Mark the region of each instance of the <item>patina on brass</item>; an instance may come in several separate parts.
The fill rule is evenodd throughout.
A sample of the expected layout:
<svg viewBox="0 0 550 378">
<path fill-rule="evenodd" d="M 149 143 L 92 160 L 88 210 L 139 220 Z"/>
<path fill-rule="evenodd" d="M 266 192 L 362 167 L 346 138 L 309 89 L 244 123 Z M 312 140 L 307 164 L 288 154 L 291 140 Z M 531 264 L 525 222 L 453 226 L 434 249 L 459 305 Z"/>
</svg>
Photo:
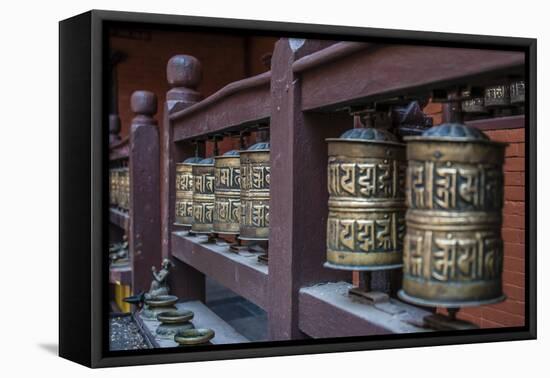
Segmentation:
<svg viewBox="0 0 550 378">
<path fill-rule="evenodd" d="M 239 151 L 233 150 L 215 158 L 215 202 L 214 221 L 213 228 L 215 233 L 222 234 L 230 234 L 234 235 L 239 234 L 240 228 L 240 195 L 241 191 L 240 187 L 241 183 L 240 176 L 240 156 Z"/>
<path fill-rule="evenodd" d="M 177 309 L 175 305 L 178 301 L 178 297 L 173 295 L 160 295 L 153 298 L 145 298 L 145 305 L 141 313 L 141 317 L 148 319 L 156 320 L 158 315 L 163 312 L 176 311 Z"/>
<path fill-rule="evenodd" d="M 116 205 L 121 209 L 127 212 L 129 208 L 130 192 L 130 184 L 129 171 L 128 167 L 123 167 L 121 168 L 115 169 L 116 184 L 114 184 L 115 189 L 114 200 L 116 201 Z"/>
<path fill-rule="evenodd" d="M 215 333 L 212 329 L 206 328 L 198 328 L 196 329 L 190 329 L 179 332 L 173 337 L 175 341 L 182 346 L 197 345 L 209 343 L 210 340 L 214 338 Z"/>
<path fill-rule="evenodd" d="M 195 233 L 213 233 L 213 217 L 215 204 L 214 183 L 215 179 L 214 158 L 206 158 L 192 165 L 194 191 L 193 192 L 193 222 L 190 230 Z"/>
<path fill-rule="evenodd" d="M 175 212 L 175 225 L 191 227 L 193 223 L 193 175 L 192 166 L 204 159 L 200 157 L 192 157 L 186 159 L 182 162 L 176 164 L 176 189 Z"/>
<path fill-rule="evenodd" d="M 164 259 L 162 262 L 161 268 L 158 272 L 155 266 L 151 266 L 152 279 L 149 291 L 145 295 L 145 299 L 153 299 L 164 296 L 168 295 L 170 290 L 168 284 L 168 276 L 170 272 L 170 268 L 175 265 L 168 259 Z"/>
<path fill-rule="evenodd" d="M 258 241 L 265 241 L 269 240 L 269 211 L 270 189 L 270 146 L 268 142 L 262 142 L 255 144 L 246 150 L 240 151 L 240 171 L 241 191 L 240 195 L 241 207 L 241 219 L 239 231 L 240 235 L 239 238 L 243 240 Z"/>
<path fill-rule="evenodd" d="M 398 293 L 402 299 L 420 305 L 454 308 L 494 303 L 503 300 L 502 283 L 503 243 L 501 237 L 503 190 L 503 175 L 502 168 L 505 144 L 490 141 L 488 137 L 477 129 L 471 128 L 459 123 L 450 123 L 429 129 L 420 136 L 406 138 L 408 163 L 406 184 L 408 208 L 406 218 L 407 230 L 404 242 L 403 290 Z"/>
<path fill-rule="evenodd" d="M 194 318 L 194 313 L 191 311 L 172 311 L 162 312 L 157 315 L 157 320 L 162 323 L 157 327 L 156 332 L 157 336 L 161 338 L 169 339 L 173 339 L 175 335 L 179 332 L 190 329 L 194 328 L 193 324 L 189 321 Z"/>
<path fill-rule="evenodd" d="M 329 211 L 327 223 L 327 258 L 326 267 L 348 270 L 377 270 L 398 268 L 402 266 L 402 242 L 405 230 L 405 200 L 404 185 L 406 165 L 405 146 L 397 142 L 395 137 L 388 131 L 371 128 L 357 128 L 346 131 L 340 138 L 328 138 L 328 171 Z"/>
<path fill-rule="evenodd" d="M 118 170 L 113 168 L 114 169 L 110 169 L 109 173 L 110 179 L 110 187 L 109 192 L 110 202 L 110 206 L 116 206 L 117 204 L 117 194 L 118 174 Z"/>
</svg>

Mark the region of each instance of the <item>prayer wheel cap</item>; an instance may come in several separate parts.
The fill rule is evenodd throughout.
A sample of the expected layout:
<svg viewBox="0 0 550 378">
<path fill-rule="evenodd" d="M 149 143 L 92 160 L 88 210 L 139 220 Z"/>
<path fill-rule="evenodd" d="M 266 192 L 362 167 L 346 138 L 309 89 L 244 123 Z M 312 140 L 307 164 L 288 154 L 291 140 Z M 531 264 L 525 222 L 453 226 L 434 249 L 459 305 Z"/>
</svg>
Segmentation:
<svg viewBox="0 0 550 378">
<path fill-rule="evenodd" d="M 239 156 L 240 154 L 241 153 L 237 150 L 231 150 L 227 152 L 222 155 L 223 156 Z"/>
<path fill-rule="evenodd" d="M 376 141 L 389 141 L 396 142 L 397 138 L 387 130 L 371 128 L 356 128 L 345 131 L 340 137 L 340 139 L 348 139 Z"/>
<path fill-rule="evenodd" d="M 214 159 L 212 158 L 205 158 L 196 163 L 196 164 L 207 165 L 213 165 L 214 163 Z"/>
<path fill-rule="evenodd" d="M 466 141 L 488 141 L 490 140 L 487 135 L 477 128 L 467 126 L 460 123 L 446 123 L 441 125 L 431 128 L 423 132 L 421 136 L 417 139 L 431 138 L 455 140 L 459 139 Z"/>
<path fill-rule="evenodd" d="M 181 163 L 194 164 L 198 163 L 202 160 L 204 160 L 205 159 L 201 157 L 191 157 L 186 159 Z"/>
<path fill-rule="evenodd" d="M 270 148 L 270 143 L 268 142 L 260 142 L 251 146 L 247 149 L 248 151 L 259 150 L 269 150 Z"/>
</svg>

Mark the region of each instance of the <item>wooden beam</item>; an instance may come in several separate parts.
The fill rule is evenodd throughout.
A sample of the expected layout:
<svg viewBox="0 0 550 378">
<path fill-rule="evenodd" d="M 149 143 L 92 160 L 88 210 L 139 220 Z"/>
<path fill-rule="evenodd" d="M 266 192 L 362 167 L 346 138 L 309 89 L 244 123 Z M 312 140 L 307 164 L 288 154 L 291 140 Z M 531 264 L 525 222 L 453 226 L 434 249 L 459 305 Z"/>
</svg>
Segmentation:
<svg viewBox="0 0 550 378">
<path fill-rule="evenodd" d="M 420 327 L 423 317 L 431 314 L 431 313 L 393 299 L 389 302 L 373 305 L 352 300 L 348 295 L 348 290 L 353 286 L 348 283 L 338 282 L 302 288 L 299 295 L 299 311 L 300 317 L 299 326 L 302 331 L 311 337 L 317 338 L 365 336 L 398 333 L 431 332 L 431 330 Z"/>
<path fill-rule="evenodd" d="M 429 91 L 433 89 L 467 81 L 485 79 L 491 76 L 513 71 L 522 72 L 525 61 L 524 53 L 506 51 L 403 45 L 378 45 L 364 44 L 364 49 L 354 42 L 342 42 L 308 57 L 309 63 L 295 61 L 294 68 L 299 73 L 302 83 L 302 109 L 306 111 L 311 110 L 332 110 L 381 98 Z M 338 56 L 334 50 L 342 50 Z"/>
<path fill-rule="evenodd" d="M 219 246 L 213 243 L 200 243 L 201 238 L 196 236 L 187 236 L 185 232 L 173 232 L 172 237 L 172 253 L 173 257 L 194 268 L 236 293 L 264 309 L 268 308 L 267 282 L 268 270 L 267 266 L 259 262 L 256 256 L 245 257 L 229 251 L 227 246 Z M 175 274 L 179 274 L 176 269 Z"/>
</svg>

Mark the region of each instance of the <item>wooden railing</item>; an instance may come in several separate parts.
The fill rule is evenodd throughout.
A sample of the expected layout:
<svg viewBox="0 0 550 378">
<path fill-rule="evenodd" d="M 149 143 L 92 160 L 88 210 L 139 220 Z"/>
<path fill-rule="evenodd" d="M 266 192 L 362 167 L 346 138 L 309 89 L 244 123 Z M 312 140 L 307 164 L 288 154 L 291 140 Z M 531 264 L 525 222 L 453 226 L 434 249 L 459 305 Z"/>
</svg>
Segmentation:
<svg viewBox="0 0 550 378">
<path fill-rule="evenodd" d="M 524 58 L 522 53 L 500 51 L 395 45 L 280 39 L 276 45 L 270 72 L 232 83 L 202 101 L 197 89 L 201 75 L 200 63 L 191 56 L 175 56 L 168 64 L 168 83 L 171 87 L 164 108 L 160 162 L 160 214 L 152 214 L 159 206 L 155 183 L 156 128 L 153 123 L 134 125 L 127 145 L 132 175 L 132 197 L 129 225 L 150 246 L 139 250 L 148 257 L 134 260 L 135 287 L 147 288 L 136 278 L 138 270 L 147 270 L 162 257 L 170 257 L 177 265 L 169 283 L 174 294 L 185 300 L 205 300 L 205 276 L 210 277 L 267 311 L 270 340 L 283 340 L 310 337 L 332 337 L 386 333 L 431 331 L 421 327 L 421 319 L 428 312 L 393 299 L 385 305 L 356 304 L 345 294 L 353 275 L 349 272 L 323 268 L 326 253 L 327 185 L 326 169 L 327 151 L 326 138 L 337 136 L 354 125 L 349 109 L 396 96 L 415 97 L 437 89 L 473 82 L 481 84 L 492 79 L 523 72 Z M 269 123 L 271 148 L 271 179 L 269 265 L 230 252 L 226 247 L 205 243 L 174 225 L 175 193 L 175 163 L 195 155 L 195 145 L 202 156 L 205 152 L 205 141 L 209 137 L 261 124 Z M 471 121 L 471 125 L 484 129 L 523 127 L 524 116 L 517 116 Z M 145 163 L 142 174 L 151 178 L 149 190 L 144 190 L 144 181 L 132 167 Z M 110 151 L 113 157 L 125 146 L 124 142 Z M 156 233 L 156 224 L 160 225 L 160 239 Z M 131 239 L 135 248 L 137 237 L 135 233 Z"/>
<path fill-rule="evenodd" d="M 159 133 L 157 123 L 153 117 L 157 111 L 157 99 L 153 93 L 145 91 L 135 91 L 132 96 L 131 108 L 135 115 L 131 125 L 129 137 L 111 145 L 109 151 L 110 167 L 128 166 L 130 187 L 128 210 L 114 207 L 110 207 L 109 212 L 111 225 L 116 228 L 110 233 L 119 239 L 123 234 L 127 235 L 129 243 L 129 258 L 131 264 L 127 267 L 110 269 L 110 279 L 111 283 L 119 282 L 126 285 L 130 285 L 134 291 L 145 290 L 149 287 L 151 280 L 151 265 L 159 266 L 161 262 L 160 243 L 159 143 Z"/>
</svg>

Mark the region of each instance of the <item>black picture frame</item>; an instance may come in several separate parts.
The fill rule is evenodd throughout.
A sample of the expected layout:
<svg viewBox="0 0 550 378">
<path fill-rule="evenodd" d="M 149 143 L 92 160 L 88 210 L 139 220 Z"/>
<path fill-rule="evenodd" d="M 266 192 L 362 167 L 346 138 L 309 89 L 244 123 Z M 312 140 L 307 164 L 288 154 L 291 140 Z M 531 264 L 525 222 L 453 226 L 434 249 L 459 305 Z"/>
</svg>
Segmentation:
<svg viewBox="0 0 550 378">
<path fill-rule="evenodd" d="M 535 339 L 537 334 L 536 301 L 536 97 L 537 87 L 536 68 L 536 39 L 457 34 L 287 23 L 94 10 L 60 22 L 59 110 L 60 118 L 60 173 L 59 322 L 59 356 L 90 367 L 102 367 L 288 355 L 487 342 Z M 284 341 L 217 346 L 206 350 L 189 349 L 184 352 L 163 349 L 144 352 L 111 353 L 105 348 L 106 304 L 104 300 L 105 290 L 102 280 L 106 267 L 101 258 L 107 235 L 106 227 L 105 200 L 108 188 L 106 182 L 108 159 L 107 127 L 102 127 L 105 107 L 104 88 L 104 25 L 109 22 L 147 24 L 161 27 L 184 26 L 218 29 L 233 29 L 245 32 L 276 32 L 304 36 L 320 36 L 337 40 L 388 40 L 444 46 L 461 46 L 524 51 L 526 55 L 527 78 L 529 83 L 526 102 L 526 224 L 526 323 L 524 327 L 429 334 L 394 335 L 333 339 Z"/>
</svg>

